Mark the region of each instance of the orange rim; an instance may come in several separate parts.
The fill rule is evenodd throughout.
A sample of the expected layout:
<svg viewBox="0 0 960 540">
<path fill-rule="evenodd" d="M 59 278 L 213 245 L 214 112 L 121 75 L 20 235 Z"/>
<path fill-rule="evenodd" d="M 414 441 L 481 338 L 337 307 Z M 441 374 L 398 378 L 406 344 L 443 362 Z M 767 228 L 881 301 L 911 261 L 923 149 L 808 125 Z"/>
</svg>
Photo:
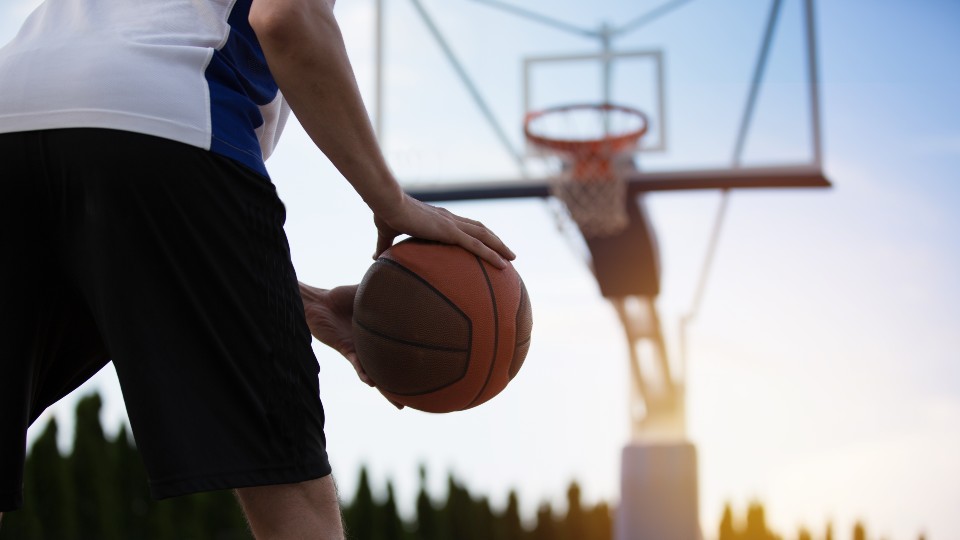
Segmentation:
<svg viewBox="0 0 960 540">
<path fill-rule="evenodd" d="M 649 123 L 645 114 L 638 110 L 624 106 L 608 104 L 577 104 L 554 107 L 528 113 L 524 121 L 524 133 L 528 140 L 536 145 L 553 150 L 559 153 L 581 156 L 588 160 L 592 159 L 609 157 L 635 147 L 640 138 L 647 132 Z M 600 138 L 580 139 L 556 138 L 533 133 L 530 125 L 536 120 L 545 116 L 567 113 L 580 110 L 590 110 L 601 112 L 617 111 L 641 119 L 640 127 L 623 133 L 608 135 Z"/>
</svg>

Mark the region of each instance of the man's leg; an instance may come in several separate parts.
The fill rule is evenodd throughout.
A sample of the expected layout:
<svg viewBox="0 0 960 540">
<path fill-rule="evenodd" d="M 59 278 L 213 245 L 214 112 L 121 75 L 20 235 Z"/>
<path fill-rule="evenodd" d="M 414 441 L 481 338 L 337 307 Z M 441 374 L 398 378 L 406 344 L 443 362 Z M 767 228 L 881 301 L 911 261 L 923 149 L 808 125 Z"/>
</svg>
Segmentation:
<svg viewBox="0 0 960 540">
<path fill-rule="evenodd" d="M 338 498 L 332 474 L 321 478 L 300 483 L 241 488 L 236 491 L 255 537 L 260 540 L 310 539 L 325 540 L 343 540 L 344 534 Z"/>
</svg>

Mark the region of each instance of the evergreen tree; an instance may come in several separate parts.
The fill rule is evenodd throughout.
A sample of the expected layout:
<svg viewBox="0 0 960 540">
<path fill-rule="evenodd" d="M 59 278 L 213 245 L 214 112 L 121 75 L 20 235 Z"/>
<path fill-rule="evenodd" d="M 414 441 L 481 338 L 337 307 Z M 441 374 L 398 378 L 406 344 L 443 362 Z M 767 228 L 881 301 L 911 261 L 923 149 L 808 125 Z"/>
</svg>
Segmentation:
<svg viewBox="0 0 960 540">
<path fill-rule="evenodd" d="M 69 461 L 76 490 L 78 529 L 81 538 L 87 538 L 99 540 L 121 540 L 122 536 L 116 517 L 119 513 L 115 476 L 111 464 L 113 449 L 104 436 L 99 416 L 103 401 L 97 393 L 83 398 L 77 403 L 76 414 L 74 449 Z"/>
<path fill-rule="evenodd" d="M 567 492 L 567 513 L 563 523 L 563 529 L 564 537 L 569 540 L 589 539 L 584 512 L 581 501 L 581 493 L 579 485 L 574 481 L 569 486 Z"/>
<path fill-rule="evenodd" d="M 469 518 L 468 526 L 471 531 L 470 538 L 477 540 L 482 540 L 498 538 L 497 529 L 497 519 L 486 497 L 480 497 L 474 501 L 467 490 L 468 497 L 471 502 L 472 511 Z"/>
<path fill-rule="evenodd" d="M 419 540 L 442 540 L 440 533 L 439 516 L 426 490 L 426 472 L 425 468 L 422 464 L 419 471 L 420 473 L 420 486 L 416 504 L 416 518 L 417 524 L 415 537 Z"/>
<path fill-rule="evenodd" d="M 588 524 L 589 538 L 599 540 L 611 540 L 613 537 L 613 527 L 611 510 L 607 504 L 601 502 L 589 511 L 588 516 Z"/>
<path fill-rule="evenodd" d="M 197 538 L 201 540 L 248 540 L 252 538 L 248 528 L 239 503 L 231 490 L 220 490 L 200 493 L 186 497 L 192 503 L 196 526 Z"/>
<path fill-rule="evenodd" d="M 203 494 L 172 498 L 159 503 L 169 507 L 175 537 L 179 540 L 202 540 L 204 529 L 202 507 Z"/>
<path fill-rule="evenodd" d="M 733 513 L 730 504 L 728 503 L 725 505 L 719 529 L 719 533 L 718 540 L 737 540 L 737 534 L 734 523 Z"/>
<path fill-rule="evenodd" d="M 381 527 L 378 518 L 378 509 L 372 493 L 366 467 L 361 467 L 357 490 L 352 502 L 344 513 L 347 537 L 356 540 L 382 540 Z"/>
<path fill-rule="evenodd" d="M 386 487 L 386 498 L 383 504 L 379 505 L 380 523 L 382 523 L 382 533 L 384 540 L 403 540 L 405 537 L 405 528 L 402 520 L 398 513 L 396 503 L 392 482 L 388 481 Z"/>
<path fill-rule="evenodd" d="M 531 536 L 531 540 L 559 540 L 559 537 L 556 524 L 551 507 L 548 503 L 544 503 L 538 508 L 536 525 Z"/>
<path fill-rule="evenodd" d="M 442 511 L 442 520 L 445 530 L 442 538 L 447 539 L 468 540 L 473 537 L 473 531 L 471 525 L 471 518 L 473 502 L 465 489 L 459 485 L 451 473 L 448 477 L 448 495 L 446 503 Z"/>
<path fill-rule="evenodd" d="M 865 528 L 862 523 L 858 521 L 855 523 L 853 533 L 853 540 L 866 540 L 866 535 Z"/>
<path fill-rule="evenodd" d="M 749 505 L 747 515 L 746 527 L 742 536 L 743 540 L 768 540 L 772 537 L 767 529 L 765 519 L 765 512 L 761 503 L 754 502 Z"/>
<path fill-rule="evenodd" d="M 518 496 L 515 490 L 511 490 L 508 496 L 507 505 L 500 520 L 501 526 L 499 537 L 505 540 L 526 540 L 526 532 L 522 525 L 519 510 Z"/>
<path fill-rule="evenodd" d="M 49 511 L 56 509 L 58 489 L 57 482 L 64 480 L 55 476 L 63 467 L 63 460 L 57 446 L 57 425 L 55 420 L 51 419 L 40 436 L 35 442 L 24 464 L 24 480 L 23 507 L 19 510 L 5 515 L 3 525 L 0 529 L 0 540 L 14 539 L 21 540 L 43 539 L 48 530 L 51 538 L 58 531 L 60 526 L 54 523 L 44 523 L 45 518 L 49 518 Z M 63 512 L 69 512 L 71 508 L 66 508 Z"/>
<path fill-rule="evenodd" d="M 58 433 L 56 420 L 51 419 L 41 436 L 35 441 L 26 464 L 30 488 L 35 494 L 31 499 L 34 507 L 33 511 L 41 522 L 44 532 L 44 537 L 71 540 L 78 538 L 75 492 L 67 466 L 67 461 L 61 454 L 57 443 Z"/>
<path fill-rule="evenodd" d="M 146 516 L 146 526 L 149 540 L 162 540 L 170 538 L 176 538 L 177 529 L 175 523 L 174 515 L 170 500 L 156 502 L 151 499 L 149 503 L 149 507 Z"/>
<path fill-rule="evenodd" d="M 140 458 L 128 433 L 126 426 L 122 426 L 113 442 L 113 453 L 116 457 L 114 464 L 120 503 L 120 513 L 117 517 L 124 538 L 138 538 L 147 539 L 152 536 L 148 524 L 148 515 L 154 505 L 150 496 L 145 471 Z"/>
</svg>

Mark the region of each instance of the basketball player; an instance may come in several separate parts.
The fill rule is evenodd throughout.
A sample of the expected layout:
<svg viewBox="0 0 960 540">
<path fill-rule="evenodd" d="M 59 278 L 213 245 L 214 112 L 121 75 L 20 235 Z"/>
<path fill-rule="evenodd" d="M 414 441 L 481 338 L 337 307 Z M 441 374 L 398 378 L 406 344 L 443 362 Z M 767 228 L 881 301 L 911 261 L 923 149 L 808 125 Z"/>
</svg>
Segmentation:
<svg viewBox="0 0 960 540">
<path fill-rule="evenodd" d="M 47 0 L 28 18 L 15 39 L 0 50 L 0 428 L 0 513 L 20 507 L 26 427 L 43 411 L 113 360 L 154 497 L 163 498 L 206 490 L 235 489 L 257 538 L 341 538 L 343 534 L 323 429 L 324 415 L 318 393 L 318 367 L 310 345 L 310 331 L 354 361 L 348 322 L 355 287 L 326 290 L 298 286 L 283 229 L 285 214 L 264 166 L 291 109 L 314 142 L 348 180 L 373 212 L 379 255 L 400 233 L 459 245 L 499 267 L 514 256 L 493 233 L 480 224 L 407 197 L 386 167 L 363 106 L 329 0 Z"/>
</svg>

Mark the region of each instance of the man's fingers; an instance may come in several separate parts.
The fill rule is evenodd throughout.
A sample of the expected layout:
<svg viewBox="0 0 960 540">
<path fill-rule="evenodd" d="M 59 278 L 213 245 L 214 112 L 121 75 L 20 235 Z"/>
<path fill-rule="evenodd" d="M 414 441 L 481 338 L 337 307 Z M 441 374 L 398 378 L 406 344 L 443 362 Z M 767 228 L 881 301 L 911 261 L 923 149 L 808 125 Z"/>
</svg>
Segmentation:
<svg viewBox="0 0 960 540">
<path fill-rule="evenodd" d="M 378 235 L 377 243 L 375 251 L 373 255 L 374 260 L 378 259 L 381 254 L 385 251 L 392 246 L 393 241 L 393 237 L 389 237 L 382 235 Z"/>
<path fill-rule="evenodd" d="M 458 237 L 454 243 L 462 247 L 495 267 L 499 269 L 506 269 L 508 264 L 506 260 L 477 238 L 459 230 Z"/>
<path fill-rule="evenodd" d="M 506 246 L 504 242 L 491 231 L 482 225 L 477 225 L 461 223 L 460 228 L 463 232 L 477 241 L 487 250 L 496 252 L 498 257 L 507 260 L 512 260 L 516 258 L 515 254 Z M 487 256 L 465 245 L 462 246 L 480 256 L 492 264 L 496 264 Z"/>
<path fill-rule="evenodd" d="M 457 228 L 478 239 L 484 244 L 498 253 L 502 257 L 512 261 L 516 256 L 494 232 L 478 221 L 453 214 L 447 211 L 448 215 L 457 222 Z"/>
<path fill-rule="evenodd" d="M 416 237 L 459 245 L 499 269 L 507 268 L 507 260 L 513 260 L 517 256 L 492 231 L 478 221 L 457 215 L 444 208 L 431 205 L 409 198 L 410 207 L 414 212 L 406 217 L 407 225 L 399 224 L 389 225 L 383 218 L 375 217 L 378 234 L 377 248 L 374 254 L 374 260 L 391 246 L 401 231 Z"/>
<path fill-rule="evenodd" d="M 375 217 L 375 224 L 378 234 L 376 248 L 373 258 L 375 260 L 385 251 L 392 246 L 394 240 L 398 234 L 397 232 L 390 227 L 383 221 Z"/>
<path fill-rule="evenodd" d="M 344 354 L 344 355 L 354 367 L 360 380 L 369 386 L 373 387 L 375 384 L 369 376 L 368 376 L 360 363 L 358 358 L 354 352 L 349 352 Z"/>
</svg>

